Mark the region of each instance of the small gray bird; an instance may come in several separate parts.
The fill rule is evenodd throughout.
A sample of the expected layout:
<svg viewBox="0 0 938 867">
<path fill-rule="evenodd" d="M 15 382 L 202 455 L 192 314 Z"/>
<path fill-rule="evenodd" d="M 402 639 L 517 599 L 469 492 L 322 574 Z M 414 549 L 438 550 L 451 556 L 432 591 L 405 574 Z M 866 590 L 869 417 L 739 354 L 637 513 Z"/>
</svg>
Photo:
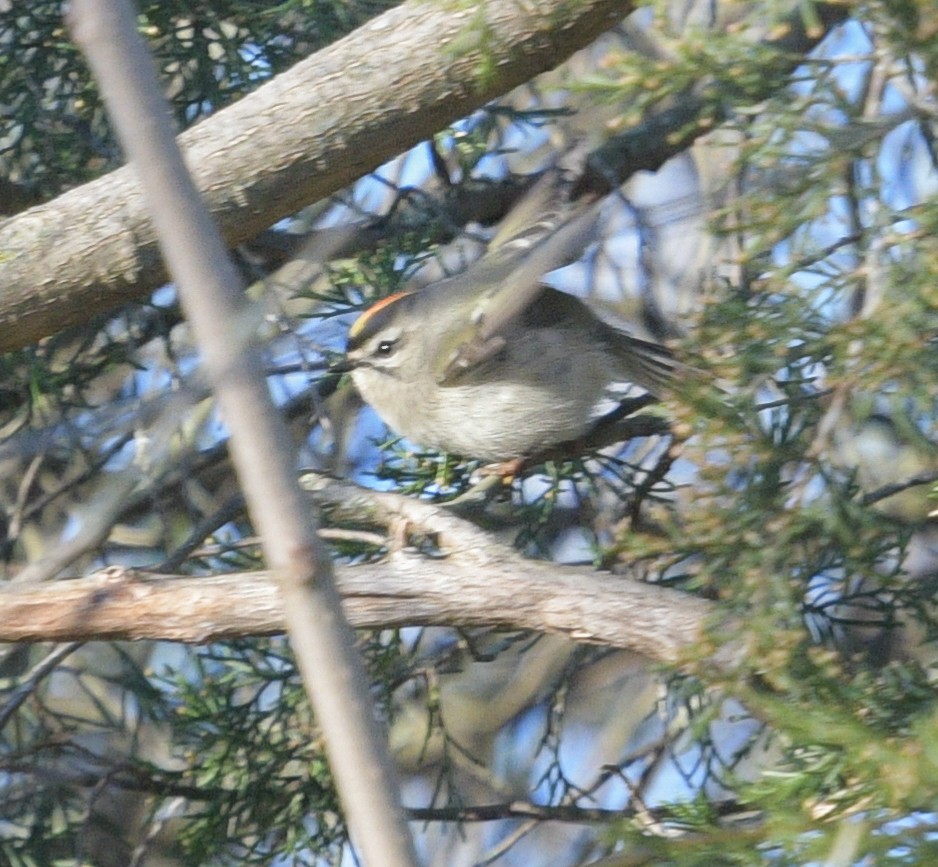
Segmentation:
<svg viewBox="0 0 938 867">
<path fill-rule="evenodd" d="M 362 397 L 392 429 L 421 446 L 488 461 L 504 461 L 530 457 L 585 436 L 639 387 L 659 397 L 674 371 L 674 362 L 667 348 L 632 336 L 599 319 L 583 301 L 543 285 L 527 306 L 486 341 L 482 352 L 467 351 L 467 337 L 480 323 L 478 293 L 469 289 L 462 274 L 417 291 L 400 293 L 379 301 L 357 319 L 349 331 L 346 356 L 338 369 L 349 371 Z"/>
</svg>

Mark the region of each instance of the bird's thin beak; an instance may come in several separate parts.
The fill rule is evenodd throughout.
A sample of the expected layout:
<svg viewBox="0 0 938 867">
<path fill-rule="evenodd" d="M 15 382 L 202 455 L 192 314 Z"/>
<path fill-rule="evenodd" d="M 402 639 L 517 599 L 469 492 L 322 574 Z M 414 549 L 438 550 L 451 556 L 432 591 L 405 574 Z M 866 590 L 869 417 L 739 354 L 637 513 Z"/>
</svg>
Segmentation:
<svg viewBox="0 0 938 867">
<path fill-rule="evenodd" d="M 355 365 L 344 355 L 328 364 L 325 374 L 318 382 L 317 390 L 321 399 L 329 398 L 338 388 L 340 382 L 343 375 L 352 371 Z"/>
<path fill-rule="evenodd" d="M 343 374 L 351 372 L 355 365 L 345 356 L 343 356 L 330 363 L 327 369 L 329 374 Z"/>
</svg>

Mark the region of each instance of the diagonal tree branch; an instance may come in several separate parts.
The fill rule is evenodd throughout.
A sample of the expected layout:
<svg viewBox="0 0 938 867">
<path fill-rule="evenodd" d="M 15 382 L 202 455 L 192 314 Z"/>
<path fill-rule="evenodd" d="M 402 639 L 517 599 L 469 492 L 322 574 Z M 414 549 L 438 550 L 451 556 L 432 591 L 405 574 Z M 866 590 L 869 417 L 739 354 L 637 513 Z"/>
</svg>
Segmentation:
<svg viewBox="0 0 938 867">
<path fill-rule="evenodd" d="M 365 862 L 374 867 L 402 867 L 417 863 L 413 842 L 397 800 L 399 788 L 370 697 L 368 680 L 355 646 L 354 634 L 342 616 L 330 558 L 316 532 L 315 520 L 297 483 L 288 431 L 267 390 L 261 351 L 251 338 L 250 320 L 234 266 L 185 166 L 170 124 L 167 106 L 145 44 L 137 32 L 132 0 L 74 0 L 67 16 L 73 38 L 88 59 L 124 149 L 137 172 L 168 267 L 176 281 L 184 309 L 201 353 L 201 362 L 230 432 L 231 456 L 254 523 L 260 534 L 265 558 L 274 571 L 294 654 L 306 689 L 324 735 L 326 753 L 350 829 Z"/>
<path fill-rule="evenodd" d="M 759 43 L 760 48 L 776 51 L 775 62 L 765 70 L 759 86 L 735 93 L 728 92 L 725 83 L 706 78 L 677 104 L 651 114 L 642 124 L 611 137 L 590 154 L 586 166 L 573 191 L 574 196 L 586 193 L 602 194 L 608 192 L 624 179 L 641 170 L 654 171 L 725 121 L 736 106 L 758 104 L 784 87 L 793 71 L 802 63 L 805 55 L 821 42 L 832 29 L 847 19 L 851 9 L 845 2 L 814 3 L 810 16 L 802 5 L 796 5 L 790 14 Z"/>
<path fill-rule="evenodd" d="M 628 0 L 585 0 L 578 4 L 546 0 L 533 11 L 510 0 L 489 0 L 483 22 L 469 14 L 411 0 L 379 17 L 179 136 L 201 193 L 230 247 L 250 240 L 279 219 L 329 195 L 462 116 L 566 58 L 632 10 Z M 134 175 L 122 168 L 0 224 L 0 353 L 19 348 L 146 294 L 167 279 Z M 609 141 L 593 154 L 576 192 L 601 191 L 641 169 L 654 169 L 715 126 L 713 93 L 699 93 Z M 783 85 L 800 58 L 850 13 L 848 3 L 818 3 L 810 27 L 800 5 L 784 27 L 764 40 L 789 58 L 765 78 L 764 99 Z"/>
<path fill-rule="evenodd" d="M 543 0 L 534 6 L 507 0 L 489 0 L 484 6 L 435 4 L 412 0 L 380 16 L 183 134 L 180 143 L 204 200 L 230 246 L 247 241 L 279 219 L 338 190 L 472 110 L 567 58 L 632 10 L 631 0 Z M 18 348 L 145 294 L 166 280 L 153 229 L 139 187 L 128 169 L 120 169 L 0 224 L 0 352 Z"/>
</svg>

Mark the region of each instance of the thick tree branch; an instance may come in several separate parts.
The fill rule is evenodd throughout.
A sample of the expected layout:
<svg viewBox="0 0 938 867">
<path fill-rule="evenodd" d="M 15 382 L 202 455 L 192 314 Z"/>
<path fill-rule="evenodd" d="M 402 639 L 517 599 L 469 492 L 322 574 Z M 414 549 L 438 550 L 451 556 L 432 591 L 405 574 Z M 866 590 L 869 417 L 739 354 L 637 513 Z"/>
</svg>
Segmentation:
<svg viewBox="0 0 938 867">
<path fill-rule="evenodd" d="M 413 625 L 485 626 L 562 634 L 577 640 L 633 650 L 663 664 L 679 664 L 700 647 L 708 621 L 718 610 L 712 602 L 631 579 L 597 572 L 588 567 L 573 567 L 523 559 L 509 549 L 490 543 L 483 549 L 436 559 L 409 552 L 399 552 L 377 563 L 337 567 L 337 581 L 347 619 L 357 628 L 392 628 Z M 0 641 L 154 639 L 199 643 L 226 638 L 283 633 L 284 615 L 277 584 L 270 573 L 261 571 L 199 578 L 168 577 L 114 568 L 82 579 L 27 586 L 9 586 L 0 591 Z M 714 660 L 720 667 L 731 664 L 736 651 L 725 649 Z"/>
<path fill-rule="evenodd" d="M 534 15 L 509 0 L 493 0 L 485 5 L 485 24 L 463 13 L 413 0 L 380 16 L 179 137 L 202 194 L 230 246 L 249 241 L 279 219 L 329 195 L 458 118 L 567 57 L 632 9 L 627 0 L 584 0 L 576 5 L 557 0 L 541 3 Z M 145 294 L 167 279 L 132 169 L 121 169 L 0 224 L 0 352 L 16 349 Z M 703 84 L 702 91 L 611 140 L 593 155 L 576 191 L 603 191 L 639 170 L 656 168 L 718 124 L 725 106 Z M 801 56 L 850 13 L 847 3 L 818 3 L 809 27 L 800 5 L 783 28 L 777 28 L 763 42 L 788 57 L 765 80 L 763 99 L 782 86 Z M 741 101 L 722 93 L 728 105 Z"/>
<path fill-rule="evenodd" d="M 630 0 L 543 0 L 534 6 L 507 0 L 491 0 L 482 6 L 441 5 L 412 0 L 385 13 L 180 136 L 180 141 L 201 193 L 230 246 L 247 241 L 279 219 L 334 192 L 481 105 L 551 67 L 590 42 L 633 8 Z M 0 353 L 17 348 L 147 293 L 166 279 L 152 226 L 131 167 L 118 170 L 0 224 Z"/>
</svg>

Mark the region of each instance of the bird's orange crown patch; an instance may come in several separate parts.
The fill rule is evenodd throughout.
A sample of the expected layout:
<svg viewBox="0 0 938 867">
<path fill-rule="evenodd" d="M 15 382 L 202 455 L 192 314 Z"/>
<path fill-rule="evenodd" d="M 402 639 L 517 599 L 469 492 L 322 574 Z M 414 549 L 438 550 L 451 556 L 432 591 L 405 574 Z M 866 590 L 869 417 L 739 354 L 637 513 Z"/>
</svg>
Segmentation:
<svg viewBox="0 0 938 867">
<path fill-rule="evenodd" d="M 354 340 L 360 336 L 368 326 L 369 323 L 375 321 L 375 317 L 383 310 L 387 309 L 389 306 L 411 293 L 405 291 L 392 294 L 380 300 L 365 311 L 358 317 L 349 329 L 348 336 L 350 340 Z"/>
</svg>

